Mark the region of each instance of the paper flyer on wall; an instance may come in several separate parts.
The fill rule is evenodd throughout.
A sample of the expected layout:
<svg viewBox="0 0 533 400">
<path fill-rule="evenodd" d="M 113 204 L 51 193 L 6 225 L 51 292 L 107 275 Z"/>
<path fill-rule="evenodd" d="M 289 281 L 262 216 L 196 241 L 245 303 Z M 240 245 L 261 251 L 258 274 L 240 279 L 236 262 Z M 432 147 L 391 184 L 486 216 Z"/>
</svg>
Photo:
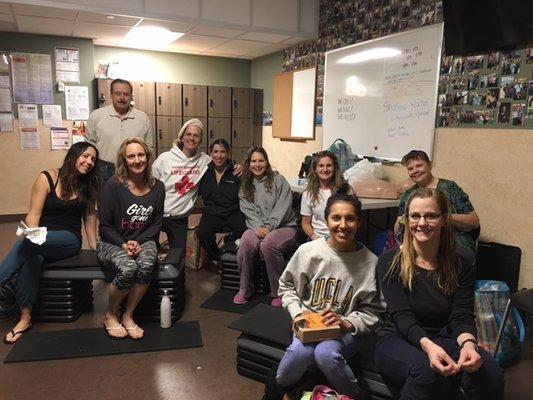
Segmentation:
<svg viewBox="0 0 533 400">
<path fill-rule="evenodd" d="M 13 113 L 11 112 L 0 112 L 0 132 L 12 132 L 14 131 L 13 120 Z"/>
<path fill-rule="evenodd" d="M 42 105 L 43 113 L 43 125 L 47 127 L 61 127 L 62 125 L 61 109 L 61 105 Z"/>
<path fill-rule="evenodd" d="M 89 109 L 88 86 L 66 86 L 65 89 L 66 117 L 67 120 L 87 120 L 89 115 Z"/>
<path fill-rule="evenodd" d="M 21 128 L 38 128 L 38 115 L 37 106 L 34 104 L 18 104 L 18 111 L 19 123 Z"/>
<path fill-rule="evenodd" d="M 80 82 L 79 67 L 79 49 L 73 48 L 55 47 L 56 67 L 56 82 L 68 82 L 78 83 Z"/>
<path fill-rule="evenodd" d="M 68 149 L 70 146 L 70 133 L 68 128 L 62 127 L 51 127 L 51 146 L 52 150 L 61 149 Z"/>
<path fill-rule="evenodd" d="M 15 103 L 53 104 L 53 83 L 52 76 L 51 55 L 47 54 L 12 53 L 11 58 L 11 64 L 13 88 L 13 97 Z"/>
<path fill-rule="evenodd" d="M 40 149 L 40 140 L 39 133 L 37 128 L 20 128 L 20 141 L 21 149 L 23 150 Z"/>
<path fill-rule="evenodd" d="M 8 88 L 0 88 L 0 112 L 10 112 L 12 111 L 11 98 L 11 90 Z"/>
</svg>

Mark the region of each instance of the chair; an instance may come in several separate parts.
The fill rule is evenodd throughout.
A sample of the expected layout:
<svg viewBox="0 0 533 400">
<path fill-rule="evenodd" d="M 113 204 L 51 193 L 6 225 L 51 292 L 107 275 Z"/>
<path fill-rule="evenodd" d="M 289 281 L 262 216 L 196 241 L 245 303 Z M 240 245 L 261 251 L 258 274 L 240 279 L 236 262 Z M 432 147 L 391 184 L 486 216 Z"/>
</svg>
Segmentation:
<svg viewBox="0 0 533 400">
<path fill-rule="evenodd" d="M 501 325 L 498 333 L 495 347 L 493 357 L 495 357 L 498 351 L 499 346 L 502 338 L 503 333 L 510 310 L 511 305 L 515 306 L 516 308 L 529 314 L 533 314 L 533 289 L 523 289 L 525 290 L 518 291 L 510 295 L 510 297 L 506 305 Z"/>
</svg>

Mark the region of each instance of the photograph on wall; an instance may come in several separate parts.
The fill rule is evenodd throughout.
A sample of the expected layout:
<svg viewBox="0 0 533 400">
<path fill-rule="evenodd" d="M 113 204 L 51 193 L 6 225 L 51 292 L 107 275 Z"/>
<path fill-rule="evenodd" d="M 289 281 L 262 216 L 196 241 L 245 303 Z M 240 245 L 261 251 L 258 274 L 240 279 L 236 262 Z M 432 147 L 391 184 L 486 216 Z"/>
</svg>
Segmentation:
<svg viewBox="0 0 533 400">
<path fill-rule="evenodd" d="M 514 95 L 513 99 L 516 100 L 526 100 L 526 96 L 527 90 L 528 85 L 527 78 L 517 78 L 516 81 L 514 88 Z"/>
<path fill-rule="evenodd" d="M 454 61 L 454 74 L 457 75 L 462 75 L 464 72 L 465 65 L 464 64 L 464 59 L 461 57 L 456 57 Z"/>
<path fill-rule="evenodd" d="M 439 106 L 439 121 L 438 126 L 441 127 L 447 127 L 450 125 L 450 121 L 451 109 L 449 108 L 440 108 Z"/>
<path fill-rule="evenodd" d="M 459 91 L 454 93 L 453 104 L 454 105 L 460 105 L 467 104 L 468 95 L 468 91 Z"/>
<path fill-rule="evenodd" d="M 499 90 L 497 89 L 489 89 L 487 92 L 486 105 L 487 109 L 496 108 L 499 96 Z"/>
<path fill-rule="evenodd" d="M 508 123 L 510 122 L 511 104 L 512 103 L 500 103 L 498 111 L 498 123 Z"/>
<path fill-rule="evenodd" d="M 460 120 L 460 112 L 458 107 L 452 107 L 451 110 L 449 118 L 449 125 L 450 127 L 454 127 L 459 126 Z"/>
<path fill-rule="evenodd" d="M 492 70 L 497 70 L 499 65 L 499 61 L 500 55 L 499 57 L 499 52 L 492 52 L 488 54 L 487 61 L 487 69 Z"/>
<path fill-rule="evenodd" d="M 486 104 L 486 99 L 487 93 L 485 92 L 471 91 L 468 93 L 468 97 L 467 104 L 473 106 L 482 106 Z"/>
<path fill-rule="evenodd" d="M 476 56 L 471 56 L 467 57 L 466 66 L 466 70 L 469 71 L 481 69 L 483 68 L 484 57 L 483 55 L 480 55 Z"/>
<path fill-rule="evenodd" d="M 501 81 L 500 98 L 507 98 L 511 99 L 514 98 L 515 94 L 515 78 L 512 76 L 501 76 Z"/>
<path fill-rule="evenodd" d="M 494 110 L 490 109 L 485 109 L 487 110 L 476 110 L 474 111 L 476 119 L 476 123 L 479 124 L 490 124 L 494 123 Z"/>
<path fill-rule="evenodd" d="M 439 95 L 438 100 L 440 108 L 441 107 L 451 107 L 453 104 L 453 99 L 451 94 L 441 94 L 443 95 Z"/>
<path fill-rule="evenodd" d="M 533 118 L 533 96 L 531 96 L 528 98 L 527 107 L 527 118 L 529 119 Z"/>
<path fill-rule="evenodd" d="M 514 103 L 516 104 L 512 104 L 511 114 L 512 118 L 512 125 L 523 125 L 524 121 L 525 111 L 525 103 Z"/>
<path fill-rule="evenodd" d="M 476 122 L 476 117 L 475 112 L 474 110 L 470 110 L 462 109 L 460 113 L 460 118 L 461 124 L 472 124 Z"/>
<path fill-rule="evenodd" d="M 529 64 L 533 63 L 533 47 L 531 47 L 526 49 L 526 63 Z"/>
<path fill-rule="evenodd" d="M 480 79 L 479 86 L 481 89 L 486 88 L 493 88 L 498 87 L 498 77 L 495 73 L 491 73 L 489 74 L 484 74 L 480 76 Z"/>
<path fill-rule="evenodd" d="M 510 51 L 501 51 L 501 73 L 504 75 L 509 75 L 516 74 L 520 72 L 520 60 L 521 58 L 520 51 L 516 50 Z"/>
<path fill-rule="evenodd" d="M 455 76 L 451 78 L 452 89 L 455 90 L 463 90 L 467 88 L 467 77 L 465 76 Z"/>
<path fill-rule="evenodd" d="M 468 82 L 467 89 L 470 90 L 477 90 L 479 85 L 480 85 L 480 77 L 477 71 L 476 71 L 468 74 Z"/>
</svg>

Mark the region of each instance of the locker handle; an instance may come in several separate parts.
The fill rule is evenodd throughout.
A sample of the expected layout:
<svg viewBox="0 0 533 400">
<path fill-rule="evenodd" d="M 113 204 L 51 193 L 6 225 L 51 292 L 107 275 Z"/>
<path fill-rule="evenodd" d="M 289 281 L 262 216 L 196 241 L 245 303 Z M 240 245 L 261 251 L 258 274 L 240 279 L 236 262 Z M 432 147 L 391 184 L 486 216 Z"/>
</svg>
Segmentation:
<svg viewBox="0 0 533 400">
<path fill-rule="evenodd" d="M 213 99 L 210 99 L 210 103 L 209 104 L 211 105 L 208 105 L 212 108 L 214 106 L 214 102 Z"/>
<path fill-rule="evenodd" d="M 160 96 L 158 96 L 158 105 L 162 105 L 162 97 Z"/>
<path fill-rule="evenodd" d="M 236 98 L 233 102 L 234 104 L 234 108 L 237 108 L 237 102 Z"/>
<path fill-rule="evenodd" d="M 235 129 L 233 132 L 233 137 L 236 138 L 237 136 L 237 132 Z"/>
<path fill-rule="evenodd" d="M 185 106 L 188 107 L 189 103 L 187 96 L 185 99 Z"/>
<path fill-rule="evenodd" d="M 159 129 L 158 132 L 158 136 L 161 141 L 162 139 L 162 129 Z"/>
<path fill-rule="evenodd" d="M 213 130 L 210 130 L 210 137 L 212 140 L 213 136 Z"/>
</svg>

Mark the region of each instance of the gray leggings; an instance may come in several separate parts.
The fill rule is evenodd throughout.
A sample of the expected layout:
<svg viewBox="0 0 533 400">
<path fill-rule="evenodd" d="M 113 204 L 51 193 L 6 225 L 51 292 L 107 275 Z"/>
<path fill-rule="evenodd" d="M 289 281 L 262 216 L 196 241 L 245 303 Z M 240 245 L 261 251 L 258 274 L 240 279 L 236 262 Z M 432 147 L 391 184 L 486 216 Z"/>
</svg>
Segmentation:
<svg viewBox="0 0 533 400">
<path fill-rule="evenodd" d="M 141 253 L 135 258 L 128 256 L 125 250 L 113 244 L 111 244 L 100 240 L 97 247 L 97 256 L 100 263 L 105 267 L 116 273 L 116 275 L 112 283 L 118 290 L 126 290 L 131 288 L 134 283 L 145 284 L 149 284 L 157 257 L 157 247 L 155 241 L 147 241 L 141 245 Z"/>
</svg>

